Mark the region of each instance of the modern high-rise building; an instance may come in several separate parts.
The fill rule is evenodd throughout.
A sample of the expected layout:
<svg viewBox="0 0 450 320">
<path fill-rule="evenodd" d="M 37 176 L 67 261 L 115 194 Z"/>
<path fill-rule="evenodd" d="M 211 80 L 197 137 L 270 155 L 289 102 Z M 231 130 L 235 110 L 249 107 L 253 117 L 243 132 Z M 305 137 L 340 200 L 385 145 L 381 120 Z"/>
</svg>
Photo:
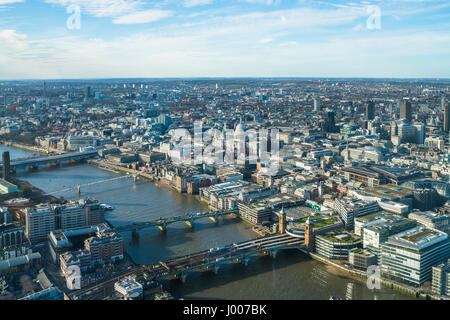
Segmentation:
<svg viewBox="0 0 450 320">
<path fill-rule="evenodd" d="M 25 233 L 28 239 L 33 243 L 34 243 L 46 240 L 48 235 L 51 231 L 63 229 L 65 230 L 87 226 L 104 222 L 104 209 L 99 206 L 98 201 L 81 199 L 77 202 L 70 202 L 63 205 L 56 204 L 58 205 L 45 204 L 39 205 L 33 208 L 29 208 L 25 209 Z"/>
<path fill-rule="evenodd" d="M 88 99 L 92 97 L 91 88 L 92 87 L 88 86 L 85 88 L 85 99 Z"/>
<path fill-rule="evenodd" d="M 365 114 L 366 120 L 373 120 L 375 116 L 375 105 L 373 101 L 368 101 L 366 105 L 366 112 Z"/>
<path fill-rule="evenodd" d="M 411 102 L 407 100 L 403 100 L 401 105 L 400 112 L 400 118 L 403 119 L 407 119 L 405 120 L 411 121 L 412 117 L 412 113 Z"/>
<path fill-rule="evenodd" d="M 314 111 L 320 111 L 321 109 L 320 101 L 319 98 L 315 97 L 313 98 L 314 104 Z"/>
<path fill-rule="evenodd" d="M 43 98 L 46 99 L 47 97 L 46 83 L 44 80 L 43 85 Z"/>
<path fill-rule="evenodd" d="M 335 121 L 335 115 L 334 111 L 328 111 L 327 114 L 327 118 L 326 118 L 324 127 L 325 131 L 330 133 L 334 133 L 336 128 Z"/>
<path fill-rule="evenodd" d="M 450 253 L 450 242 L 446 233 L 423 226 L 419 226 L 389 237 L 387 242 L 381 244 L 381 272 L 383 277 L 399 281 L 414 286 L 419 286 L 432 279 L 432 267 L 447 260 Z"/>
<path fill-rule="evenodd" d="M 442 296 L 450 296 L 450 258 L 448 261 L 432 267 L 432 292 L 437 295 Z"/>
<path fill-rule="evenodd" d="M 32 209 L 30 208 L 25 209 L 25 234 L 28 239 L 33 243 L 34 243 L 46 240 L 49 233 L 55 230 L 55 212 L 47 205 L 38 205 Z"/>
<path fill-rule="evenodd" d="M 2 155 L 2 178 L 6 181 L 8 181 L 10 172 L 10 155 L 8 151 L 4 151 Z"/>
<path fill-rule="evenodd" d="M 450 106 L 448 102 L 444 107 L 444 128 L 443 126 L 444 132 L 448 133 L 450 130 Z"/>
</svg>

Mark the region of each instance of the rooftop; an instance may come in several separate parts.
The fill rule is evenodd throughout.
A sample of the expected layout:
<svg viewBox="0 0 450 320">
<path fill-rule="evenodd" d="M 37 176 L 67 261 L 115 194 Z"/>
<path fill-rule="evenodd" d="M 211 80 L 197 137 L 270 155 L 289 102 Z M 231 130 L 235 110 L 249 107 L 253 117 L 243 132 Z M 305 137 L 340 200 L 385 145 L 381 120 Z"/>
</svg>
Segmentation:
<svg viewBox="0 0 450 320">
<path fill-rule="evenodd" d="M 404 231 L 389 237 L 388 243 L 394 244 L 406 247 L 413 249 L 420 250 L 432 245 L 441 241 L 447 240 L 449 236 L 445 233 L 432 229 L 430 229 L 424 226 L 417 226 L 417 227 Z"/>
<path fill-rule="evenodd" d="M 344 233 L 330 233 L 323 235 L 318 236 L 333 242 L 340 243 L 349 243 L 347 244 L 353 243 L 357 243 L 361 241 L 361 238 L 355 235 L 346 232 Z"/>
</svg>

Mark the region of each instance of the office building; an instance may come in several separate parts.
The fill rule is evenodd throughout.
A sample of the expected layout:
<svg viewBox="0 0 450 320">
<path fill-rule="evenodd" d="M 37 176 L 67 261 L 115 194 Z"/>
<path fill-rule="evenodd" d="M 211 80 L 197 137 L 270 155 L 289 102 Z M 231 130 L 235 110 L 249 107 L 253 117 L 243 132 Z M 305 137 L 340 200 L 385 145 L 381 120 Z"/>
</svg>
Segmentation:
<svg viewBox="0 0 450 320">
<path fill-rule="evenodd" d="M 402 119 L 406 119 L 408 122 L 411 121 L 412 117 L 412 113 L 411 102 L 407 100 L 403 100 L 401 105 L 400 114 L 400 118 Z"/>
<path fill-rule="evenodd" d="M 354 219 L 357 217 L 362 216 L 379 211 L 380 208 L 377 202 L 373 201 L 367 201 L 359 200 L 346 197 L 348 198 L 335 199 L 335 209 L 344 223 L 346 231 L 347 230 L 353 231 L 354 225 Z"/>
<path fill-rule="evenodd" d="M 375 105 L 373 101 L 368 101 L 366 105 L 365 119 L 368 120 L 373 120 L 375 116 Z"/>
<path fill-rule="evenodd" d="M 49 233 L 55 230 L 67 230 L 104 222 L 104 209 L 100 207 L 97 201 L 88 199 L 87 200 L 81 199 L 82 200 L 69 202 L 63 205 L 57 204 L 42 204 L 32 208 L 27 208 L 24 210 L 25 214 L 25 233 L 28 239 L 33 243 L 46 240 Z"/>
<path fill-rule="evenodd" d="M 6 151 L 2 153 L 2 178 L 6 181 L 8 181 L 10 172 L 10 155 L 8 151 Z"/>
<path fill-rule="evenodd" d="M 428 227 L 428 228 L 435 229 L 445 232 L 449 231 L 449 221 L 450 219 L 448 215 L 442 214 L 431 211 L 419 212 L 413 212 L 408 215 L 408 218 Z"/>
<path fill-rule="evenodd" d="M 355 248 L 351 250 L 350 249 L 348 260 L 350 265 L 357 269 L 366 271 L 367 270 L 369 266 L 376 265 L 378 264 L 377 260 L 377 256 L 371 252 L 371 251 L 360 248 Z"/>
<path fill-rule="evenodd" d="M 85 89 L 85 100 L 86 100 L 92 97 L 91 87 L 90 86 L 86 86 Z"/>
<path fill-rule="evenodd" d="M 432 267 L 432 293 L 439 296 L 445 296 L 450 297 L 450 258 L 448 261 L 437 265 Z"/>
<path fill-rule="evenodd" d="M 357 248 L 361 246 L 361 240 L 360 238 L 349 233 L 337 232 L 331 232 L 323 235 L 319 235 L 315 237 L 315 248 L 317 253 L 329 259 L 342 260 L 348 260 L 350 250 Z"/>
<path fill-rule="evenodd" d="M 388 240 L 388 237 L 401 232 L 415 227 L 417 224 L 416 222 L 400 216 L 386 212 L 380 212 L 361 217 L 355 219 L 355 233 L 361 235 L 363 242 L 363 246 L 365 249 L 369 249 L 379 257 L 380 257 L 380 249 L 382 244 Z"/>
<path fill-rule="evenodd" d="M 327 114 L 327 118 L 325 124 L 325 131 L 329 133 L 333 133 L 336 132 L 335 116 L 335 112 L 333 111 L 328 111 Z"/>
<path fill-rule="evenodd" d="M 426 281 L 432 280 L 432 267 L 447 260 L 450 255 L 450 243 L 447 234 L 436 230 L 430 229 L 424 226 L 418 226 L 389 237 L 387 241 L 381 245 L 381 272 L 383 277 L 405 283 L 409 285 L 418 286 L 422 285 Z"/>
<path fill-rule="evenodd" d="M 450 130 L 450 105 L 448 102 L 444 107 L 444 123 L 443 128 L 445 133 L 448 133 Z"/>
</svg>

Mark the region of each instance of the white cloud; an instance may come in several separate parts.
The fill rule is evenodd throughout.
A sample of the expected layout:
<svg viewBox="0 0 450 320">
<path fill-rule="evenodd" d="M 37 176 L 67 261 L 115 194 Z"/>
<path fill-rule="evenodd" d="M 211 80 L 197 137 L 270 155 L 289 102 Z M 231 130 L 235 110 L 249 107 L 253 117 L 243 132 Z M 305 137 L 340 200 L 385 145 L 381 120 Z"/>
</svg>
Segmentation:
<svg viewBox="0 0 450 320">
<path fill-rule="evenodd" d="M 202 35 L 182 35 L 136 34 L 126 37 L 108 41 L 101 39 L 87 41 L 76 37 L 46 39 L 41 41 L 31 40 L 25 35 L 12 30 L 1 30 L 0 35 L 0 61 L 4 61 L 1 78 L 66 78 L 151 77 L 234 76 L 365 76 L 386 77 L 390 76 L 413 77 L 448 77 L 450 72 L 450 63 L 428 59 L 428 55 L 450 55 L 450 35 L 443 32 L 398 33 L 394 35 L 380 32 L 367 35 L 354 34 L 352 38 L 346 37 L 310 42 L 302 41 L 301 45 L 294 41 L 287 41 L 277 46 L 243 46 L 248 43 L 248 38 L 237 38 L 230 42 Z"/>
<path fill-rule="evenodd" d="M 364 29 L 367 13 L 364 7 L 349 6 L 345 8 L 301 8 L 244 13 L 231 15 L 211 14 L 206 10 L 195 19 L 177 16 L 177 23 L 148 25 L 139 32 L 123 38 L 115 37 L 106 41 L 97 34 L 95 40 L 89 40 L 78 33 L 71 37 L 36 40 L 29 39 L 25 34 L 10 29 L 0 31 L 0 60 L 2 64 L 0 77 L 5 78 L 161 77 L 208 76 L 375 76 L 383 77 L 394 76 L 419 76 L 450 77 L 450 61 L 436 57 L 450 55 L 450 36 L 446 30 L 428 32 L 419 26 L 397 31 L 384 29 L 374 32 L 354 32 Z M 132 0 L 45 0 L 49 2 L 62 4 L 81 3 L 93 14 L 112 17 L 115 24 L 146 23 L 166 18 L 176 14 L 166 10 L 144 10 L 140 2 Z M 101 7 L 107 3 L 115 3 L 112 9 Z M 277 45 L 272 45 L 275 38 Z"/>
<path fill-rule="evenodd" d="M 210 4 L 214 1 L 212 0 L 185 0 L 183 4 L 186 7 L 190 7 L 206 5 Z"/>
<path fill-rule="evenodd" d="M 23 2 L 25 0 L 0 0 L 0 5 L 10 4 Z"/>
<path fill-rule="evenodd" d="M 281 0 L 242 0 L 240 1 L 254 4 L 269 5 L 267 6 L 273 5 L 277 5 L 281 3 Z"/>
<path fill-rule="evenodd" d="M 87 13 L 93 15 L 97 17 L 115 17 L 119 15 L 132 13 L 138 11 L 142 5 L 142 2 L 139 0 L 44 0 L 45 2 L 62 6 L 67 7 L 73 4 L 81 7 L 83 13 Z"/>
<path fill-rule="evenodd" d="M 169 17 L 173 15 L 173 11 L 163 10 L 147 10 L 144 11 L 128 14 L 114 19 L 113 22 L 115 24 L 139 24 L 153 22 Z"/>
<path fill-rule="evenodd" d="M 274 41 L 274 39 L 272 38 L 265 38 L 260 40 L 259 39 L 259 43 L 266 44 L 264 43 L 268 43 Z"/>
</svg>

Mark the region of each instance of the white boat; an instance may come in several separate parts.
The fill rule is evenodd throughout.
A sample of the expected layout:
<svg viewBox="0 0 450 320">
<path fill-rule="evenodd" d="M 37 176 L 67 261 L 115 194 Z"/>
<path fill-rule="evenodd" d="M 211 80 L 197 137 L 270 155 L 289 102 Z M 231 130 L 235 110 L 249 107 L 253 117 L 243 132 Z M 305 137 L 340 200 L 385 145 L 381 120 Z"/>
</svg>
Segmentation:
<svg viewBox="0 0 450 320">
<path fill-rule="evenodd" d="M 107 204 L 100 204 L 100 207 L 106 210 L 112 210 L 115 209 L 111 206 Z"/>
</svg>

